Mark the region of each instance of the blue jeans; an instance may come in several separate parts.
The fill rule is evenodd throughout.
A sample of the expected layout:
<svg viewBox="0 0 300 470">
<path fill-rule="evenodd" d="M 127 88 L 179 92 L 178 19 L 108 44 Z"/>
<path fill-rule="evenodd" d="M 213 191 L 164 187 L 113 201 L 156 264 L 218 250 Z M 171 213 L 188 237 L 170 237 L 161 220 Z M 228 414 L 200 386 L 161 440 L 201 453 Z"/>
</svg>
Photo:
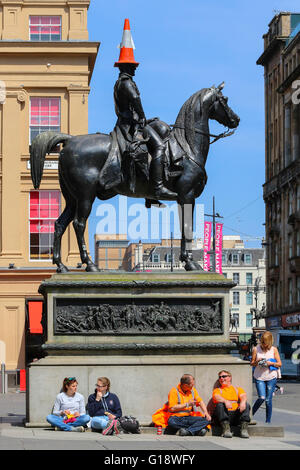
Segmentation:
<svg viewBox="0 0 300 470">
<path fill-rule="evenodd" d="M 277 378 L 268 381 L 264 381 L 256 379 L 255 380 L 258 398 L 253 406 L 253 415 L 255 414 L 265 400 L 266 406 L 266 423 L 270 423 L 272 414 L 272 399 L 275 388 L 277 382 Z"/>
<path fill-rule="evenodd" d="M 182 417 L 178 416 L 171 416 L 168 421 L 168 425 L 172 428 L 178 429 L 183 428 L 188 430 L 192 435 L 196 435 L 200 430 L 204 428 L 209 424 L 208 420 L 202 417 L 198 416 L 186 416 Z"/>
<path fill-rule="evenodd" d="M 91 419 L 91 427 L 92 429 L 101 430 L 105 429 L 106 426 L 109 420 L 109 418 L 108 417 L 104 415 L 105 416 L 96 416 L 92 418 Z"/>
<path fill-rule="evenodd" d="M 71 431 L 73 427 L 84 426 L 89 422 L 90 418 L 88 415 L 82 415 L 75 419 L 77 420 L 72 423 L 64 423 L 63 419 L 65 419 L 61 416 L 58 416 L 52 414 L 47 416 L 47 422 L 51 424 L 52 426 L 57 427 L 62 430 L 65 431 Z"/>
</svg>

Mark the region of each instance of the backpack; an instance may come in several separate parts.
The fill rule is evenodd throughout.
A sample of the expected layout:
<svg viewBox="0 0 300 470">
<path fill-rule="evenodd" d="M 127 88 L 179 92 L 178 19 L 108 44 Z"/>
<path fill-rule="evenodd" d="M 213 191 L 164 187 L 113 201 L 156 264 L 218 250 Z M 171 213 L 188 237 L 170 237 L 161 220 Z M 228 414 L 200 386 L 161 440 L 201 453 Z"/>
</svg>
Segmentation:
<svg viewBox="0 0 300 470">
<path fill-rule="evenodd" d="M 141 432 L 140 429 L 139 421 L 134 417 L 132 416 L 123 416 L 118 419 L 118 420 L 122 428 L 122 429 L 125 433 L 129 433 L 138 434 Z"/>
</svg>

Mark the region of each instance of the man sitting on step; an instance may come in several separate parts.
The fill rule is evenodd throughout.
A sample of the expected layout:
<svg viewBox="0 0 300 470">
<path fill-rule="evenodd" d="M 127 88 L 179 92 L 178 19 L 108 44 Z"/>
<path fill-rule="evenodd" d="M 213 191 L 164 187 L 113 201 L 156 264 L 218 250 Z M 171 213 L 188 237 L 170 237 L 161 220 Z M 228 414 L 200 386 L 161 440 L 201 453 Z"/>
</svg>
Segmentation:
<svg viewBox="0 0 300 470">
<path fill-rule="evenodd" d="M 179 436 L 204 436 L 207 431 L 207 426 L 209 425 L 211 418 L 203 401 L 194 387 L 195 381 L 194 377 L 189 374 L 184 374 L 181 378 L 180 382 L 177 387 L 171 389 L 168 396 L 168 411 L 171 415 L 168 420 L 168 427 L 179 430 Z M 200 416 L 200 413 L 194 410 L 198 405 L 202 411 L 203 416 Z"/>
<path fill-rule="evenodd" d="M 250 421 L 250 406 L 247 402 L 247 396 L 245 391 L 240 387 L 236 387 L 232 385 L 232 376 L 230 372 L 222 370 L 218 373 L 218 378 L 220 386 L 214 389 L 212 399 L 215 405 L 215 409 L 213 415 L 213 421 L 220 425 L 222 428 L 222 435 L 226 438 L 231 438 L 232 436 L 230 425 L 240 425 L 240 436 L 243 438 L 249 438 L 248 429 L 248 424 Z"/>
</svg>

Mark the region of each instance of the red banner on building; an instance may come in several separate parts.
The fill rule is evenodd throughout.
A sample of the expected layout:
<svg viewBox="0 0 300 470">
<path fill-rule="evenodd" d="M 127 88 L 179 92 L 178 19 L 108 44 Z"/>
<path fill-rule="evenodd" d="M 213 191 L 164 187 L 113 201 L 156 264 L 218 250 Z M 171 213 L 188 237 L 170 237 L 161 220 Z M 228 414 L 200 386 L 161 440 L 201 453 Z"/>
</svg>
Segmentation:
<svg viewBox="0 0 300 470">
<path fill-rule="evenodd" d="M 215 240 L 215 260 L 216 272 L 220 274 L 222 274 L 222 246 L 223 234 L 222 232 L 223 228 L 223 224 L 219 223 L 216 223 Z"/>
</svg>

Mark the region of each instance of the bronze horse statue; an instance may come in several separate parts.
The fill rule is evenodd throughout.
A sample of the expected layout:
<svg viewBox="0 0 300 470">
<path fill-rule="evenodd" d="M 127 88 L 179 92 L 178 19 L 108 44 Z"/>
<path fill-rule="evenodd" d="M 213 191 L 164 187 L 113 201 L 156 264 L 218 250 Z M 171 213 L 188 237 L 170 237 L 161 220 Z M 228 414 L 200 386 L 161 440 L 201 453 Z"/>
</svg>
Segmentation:
<svg viewBox="0 0 300 470">
<path fill-rule="evenodd" d="M 66 202 L 65 209 L 56 221 L 53 245 L 53 264 L 57 264 L 57 272 L 63 273 L 69 270 L 61 261 L 61 238 L 69 224 L 73 221 L 82 263 L 86 265 L 86 271 L 94 272 L 99 270 L 88 256 L 84 236 L 87 221 L 96 197 L 102 200 L 106 200 L 118 194 L 138 198 L 154 200 L 153 184 L 137 166 L 134 189 L 126 177 L 115 186 L 108 188 L 101 182 L 101 172 L 108 159 L 113 143 L 112 134 L 99 133 L 77 136 L 51 132 L 45 132 L 38 135 L 32 143 L 30 152 L 31 176 L 35 190 L 39 188 L 43 172 L 45 156 L 59 144 L 64 144 L 59 156 L 59 178 L 61 190 Z M 205 166 L 210 144 L 209 120 L 213 119 L 230 129 L 236 129 L 240 119 L 227 104 L 228 98 L 222 94 L 223 82 L 220 86 L 201 89 L 189 98 L 182 106 L 172 130 L 164 122 L 157 120 L 150 121 L 148 125 L 153 126 L 163 139 L 173 141 L 173 153 L 180 152 L 179 162 L 181 171 L 173 172 L 177 176 L 171 176 L 165 183 L 166 187 L 177 194 L 182 236 L 181 243 L 180 260 L 185 263 L 185 270 L 201 270 L 201 266 L 193 260 L 192 250 L 193 228 L 193 214 L 195 201 L 202 193 L 207 180 Z M 224 137 L 233 133 L 228 130 L 215 138 Z M 173 164 L 177 157 L 173 155 Z"/>
</svg>

